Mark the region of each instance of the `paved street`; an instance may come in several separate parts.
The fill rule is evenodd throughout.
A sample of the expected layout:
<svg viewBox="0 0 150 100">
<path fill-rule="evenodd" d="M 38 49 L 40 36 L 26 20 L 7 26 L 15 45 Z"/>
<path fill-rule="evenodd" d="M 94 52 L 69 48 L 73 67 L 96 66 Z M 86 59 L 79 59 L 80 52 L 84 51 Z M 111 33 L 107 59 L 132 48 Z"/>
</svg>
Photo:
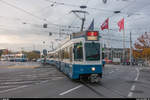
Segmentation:
<svg viewBox="0 0 150 100">
<path fill-rule="evenodd" d="M 12 67 L 17 65 L 14 65 L 14 64 L 9 67 L 7 67 L 11 65 L 1 65 L 0 72 L 0 97 L 16 97 L 14 98 L 21 97 L 25 97 L 39 98 L 37 97 L 45 98 L 49 97 L 56 98 L 63 98 L 61 97 L 70 98 L 110 98 L 115 97 L 120 98 L 145 97 L 150 97 L 149 95 L 150 91 L 150 69 L 136 66 L 130 66 L 112 65 L 108 65 L 103 69 L 104 71 L 102 81 L 97 84 L 93 84 L 89 83 L 83 84 L 80 82 L 75 81 L 71 80 L 61 72 L 58 71 L 55 66 L 48 65 L 44 66 L 39 64 L 40 63 L 18 63 L 17 66 L 21 65 L 20 66 L 20 67 Z M 31 66 L 37 66 L 35 67 L 21 67 L 26 65 Z"/>
<path fill-rule="evenodd" d="M 150 0 L 0 0 L 0 75 L 0 98 L 129 98 L 150 98 L 150 19 Z"/>
</svg>

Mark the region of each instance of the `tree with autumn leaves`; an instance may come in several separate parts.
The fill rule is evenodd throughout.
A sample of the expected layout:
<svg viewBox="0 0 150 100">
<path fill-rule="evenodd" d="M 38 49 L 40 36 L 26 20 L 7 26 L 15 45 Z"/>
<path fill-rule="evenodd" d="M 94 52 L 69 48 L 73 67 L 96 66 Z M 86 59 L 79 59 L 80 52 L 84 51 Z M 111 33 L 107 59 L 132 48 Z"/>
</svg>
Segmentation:
<svg viewBox="0 0 150 100">
<path fill-rule="evenodd" d="M 150 61 L 150 33 L 145 32 L 145 33 L 138 38 L 137 39 L 137 40 L 134 44 L 135 49 L 133 51 L 133 56 L 135 59 L 142 58 L 146 60 L 146 61 Z"/>
</svg>

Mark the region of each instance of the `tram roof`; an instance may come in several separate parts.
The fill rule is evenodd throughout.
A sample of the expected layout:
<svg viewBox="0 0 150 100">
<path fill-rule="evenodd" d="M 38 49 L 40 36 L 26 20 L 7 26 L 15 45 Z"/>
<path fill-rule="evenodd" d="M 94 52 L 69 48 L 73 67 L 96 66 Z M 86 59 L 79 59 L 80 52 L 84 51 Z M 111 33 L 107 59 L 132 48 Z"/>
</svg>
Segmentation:
<svg viewBox="0 0 150 100">
<path fill-rule="evenodd" d="M 64 40 L 62 42 L 59 46 L 59 47 L 54 50 L 49 52 L 49 53 L 53 53 L 58 51 L 68 42 L 74 39 L 78 39 L 85 38 L 87 32 L 99 32 L 97 31 L 93 31 L 87 30 L 85 31 L 84 31 L 73 33 L 68 37 Z M 98 35 L 99 37 L 99 34 Z"/>
</svg>

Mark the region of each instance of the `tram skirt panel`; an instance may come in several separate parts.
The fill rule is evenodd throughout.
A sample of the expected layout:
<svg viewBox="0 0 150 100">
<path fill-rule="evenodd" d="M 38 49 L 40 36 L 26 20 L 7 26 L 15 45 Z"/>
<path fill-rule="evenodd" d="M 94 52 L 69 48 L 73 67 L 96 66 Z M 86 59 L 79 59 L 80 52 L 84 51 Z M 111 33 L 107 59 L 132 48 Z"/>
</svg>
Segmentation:
<svg viewBox="0 0 150 100">
<path fill-rule="evenodd" d="M 73 73 L 72 71 L 73 75 L 72 73 L 72 79 L 79 79 L 80 75 L 89 74 L 102 74 L 102 65 L 83 65 L 76 64 L 72 65 L 73 67 Z M 95 71 L 92 71 L 92 68 L 95 68 Z"/>
</svg>

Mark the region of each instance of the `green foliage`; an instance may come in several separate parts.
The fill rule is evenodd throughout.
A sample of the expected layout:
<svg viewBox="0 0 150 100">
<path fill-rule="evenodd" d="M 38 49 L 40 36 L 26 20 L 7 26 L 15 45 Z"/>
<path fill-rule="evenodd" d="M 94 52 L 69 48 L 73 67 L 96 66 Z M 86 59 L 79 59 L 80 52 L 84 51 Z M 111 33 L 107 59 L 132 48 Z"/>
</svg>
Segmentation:
<svg viewBox="0 0 150 100">
<path fill-rule="evenodd" d="M 28 52 L 27 55 L 27 57 L 29 60 L 36 59 L 40 58 L 40 55 L 34 52 Z"/>
<path fill-rule="evenodd" d="M 36 53 L 32 51 L 33 52 L 28 52 L 22 51 L 26 56 L 27 54 L 27 57 L 29 60 L 36 59 L 40 58 L 40 54 Z"/>
<path fill-rule="evenodd" d="M 137 50 L 133 50 L 133 54 L 134 58 L 143 58 L 147 60 L 150 60 L 150 36 L 146 31 L 145 34 L 141 35 L 138 39 L 137 37 L 137 40 L 134 45 L 134 46 L 136 49 Z"/>
</svg>

